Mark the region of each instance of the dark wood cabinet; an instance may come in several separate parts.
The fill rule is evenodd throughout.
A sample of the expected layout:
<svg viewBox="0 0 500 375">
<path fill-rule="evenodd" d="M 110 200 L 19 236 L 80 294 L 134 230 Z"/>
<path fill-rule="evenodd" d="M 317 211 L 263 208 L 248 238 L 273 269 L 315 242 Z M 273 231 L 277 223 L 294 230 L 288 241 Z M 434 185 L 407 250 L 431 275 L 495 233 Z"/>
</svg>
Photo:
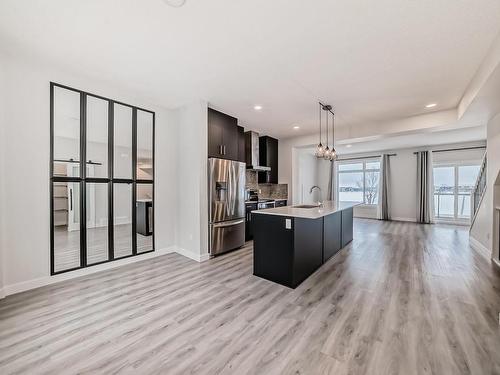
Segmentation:
<svg viewBox="0 0 500 375">
<path fill-rule="evenodd" d="M 258 183 L 269 183 L 278 184 L 278 140 L 274 138 L 267 136 L 263 136 L 259 138 L 259 153 L 260 165 L 270 167 L 272 171 L 266 172 L 259 172 L 258 177 Z"/>
<path fill-rule="evenodd" d="M 240 131 L 237 123 L 237 119 L 216 110 L 209 108 L 208 111 L 208 156 L 213 157 L 234 160 L 239 160 L 240 155 L 239 150 L 239 143 Z"/>
<path fill-rule="evenodd" d="M 242 162 L 246 162 L 245 147 L 245 139 L 244 128 L 240 126 L 238 126 L 238 161 Z"/>
<path fill-rule="evenodd" d="M 222 147 L 223 143 L 223 125 L 224 119 L 223 114 L 219 112 L 209 108 L 208 111 L 208 157 L 215 157 L 219 158 L 223 156 L 223 151 Z"/>
</svg>

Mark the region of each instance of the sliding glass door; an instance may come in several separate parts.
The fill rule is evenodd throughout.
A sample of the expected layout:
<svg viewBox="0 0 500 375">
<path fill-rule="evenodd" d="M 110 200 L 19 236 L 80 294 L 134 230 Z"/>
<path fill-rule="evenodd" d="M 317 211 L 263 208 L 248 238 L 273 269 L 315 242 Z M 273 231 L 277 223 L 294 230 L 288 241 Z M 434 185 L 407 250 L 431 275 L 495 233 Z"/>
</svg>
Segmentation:
<svg viewBox="0 0 500 375">
<path fill-rule="evenodd" d="M 147 252 L 154 251 L 153 219 L 154 215 L 154 126 L 155 116 L 153 112 L 57 84 L 50 83 L 51 103 L 51 274 L 56 274 Z"/>
<path fill-rule="evenodd" d="M 461 222 L 469 222 L 471 215 L 471 196 L 480 168 L 480 164 L 469 164 L 455 163 L 453 164 L 446 164 L 434 166 L 433 170 L 434 180 L 434 211 L 436 219 L 444 221 Z"/>
</svg>

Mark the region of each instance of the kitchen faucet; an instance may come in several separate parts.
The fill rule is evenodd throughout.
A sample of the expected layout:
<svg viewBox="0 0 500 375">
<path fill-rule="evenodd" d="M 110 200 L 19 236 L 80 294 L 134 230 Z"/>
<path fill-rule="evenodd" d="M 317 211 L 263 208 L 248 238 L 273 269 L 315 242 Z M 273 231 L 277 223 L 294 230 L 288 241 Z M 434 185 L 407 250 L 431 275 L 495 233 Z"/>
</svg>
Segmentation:
<svg viewBox="0 0 500 375">
<path fill-rule="evenodd" d="M 321 207 L 323 206 L 322 197 L 322 192 L 320 187 L 316 185 L 315 185 L 313 186 L 312 186 L 310 190 L 310 194 L 312 194 L 312 192 L 313 192 L 315 188 L 319 190 L 319 195 L 320 195 L 319 197 L 318 206 Z"/>
</svg>

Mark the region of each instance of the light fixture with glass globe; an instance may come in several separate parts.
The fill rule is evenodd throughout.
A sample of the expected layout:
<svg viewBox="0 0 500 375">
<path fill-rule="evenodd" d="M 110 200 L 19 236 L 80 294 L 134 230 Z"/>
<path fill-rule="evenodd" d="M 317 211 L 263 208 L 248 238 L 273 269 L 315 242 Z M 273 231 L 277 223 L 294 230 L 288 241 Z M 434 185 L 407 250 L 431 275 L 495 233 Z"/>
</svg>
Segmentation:
<svg viewBox="0 0 500 375">
<path fill-rule="evenodd" d="M 334 146 L 334 118 L 335 114 L 332 110 L 332 106 L 327 104 L 323 104 L 319 101 L 319 113 L 320 135 L 320 141 L 316 148 L 315 157 L 322 159 L 332 161 L 336 160 L 337 156 L 337 153 Z M 321 112 L 322 110 L 326 111 L 326 147 L 322 143 L 321 120 Z M 329 143 L 329 114 L 333 115 L 332 116 L 332 147 L 330 150 Z"/>
<path fill-rule="evenodd" d="M 337 153 L 334 147 L 334 132 L 335 116 L 334 112 L 330 111 L 332 115 L 332 147 L 331 151 L 330 158 L 331 161 L 335 161 L 337 158 Z"/>
<path fill-rule="evenodd" d="M 319 105 L 319 144 L 318 144 L 316 149 L 315 156 L 318 158 L 323 158 L 324 156 L 324 148 L 322 144 L 321 122 L 321 117 L 322 105 L 321 103 L 318 103 Z"/>
<path fill-rule="evenodd" d="M 326 147 L 324 152 L 323 159 L 328 160 L 330 160 L 331 152 L 331 151 L 328 145 L 329 139 L 328 140 L 329 136 L 328 116 L 328 105 L 324 105 L 326 106 L 323 106 L 323 110 L 327 111 L 326 116 Z"/>
</svg>

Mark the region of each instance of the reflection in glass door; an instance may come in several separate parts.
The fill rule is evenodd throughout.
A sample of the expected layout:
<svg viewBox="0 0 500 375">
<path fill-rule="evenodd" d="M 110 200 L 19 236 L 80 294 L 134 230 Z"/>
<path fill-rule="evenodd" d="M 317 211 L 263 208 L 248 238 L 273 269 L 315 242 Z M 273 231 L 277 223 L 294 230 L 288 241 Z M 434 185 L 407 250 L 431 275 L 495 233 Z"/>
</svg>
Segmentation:
<svg viewBox="0 0 500 375">
<path fill-rule="evenodd" d="M 149 111 L 60 85 L 51 83 L 51 246 L 51 274 L 60 273 L 154 250 L 153 218 L 154 212 L 154 113 Z M 143 203 L 147 207 L 144 214 Z"/>
</svg>

